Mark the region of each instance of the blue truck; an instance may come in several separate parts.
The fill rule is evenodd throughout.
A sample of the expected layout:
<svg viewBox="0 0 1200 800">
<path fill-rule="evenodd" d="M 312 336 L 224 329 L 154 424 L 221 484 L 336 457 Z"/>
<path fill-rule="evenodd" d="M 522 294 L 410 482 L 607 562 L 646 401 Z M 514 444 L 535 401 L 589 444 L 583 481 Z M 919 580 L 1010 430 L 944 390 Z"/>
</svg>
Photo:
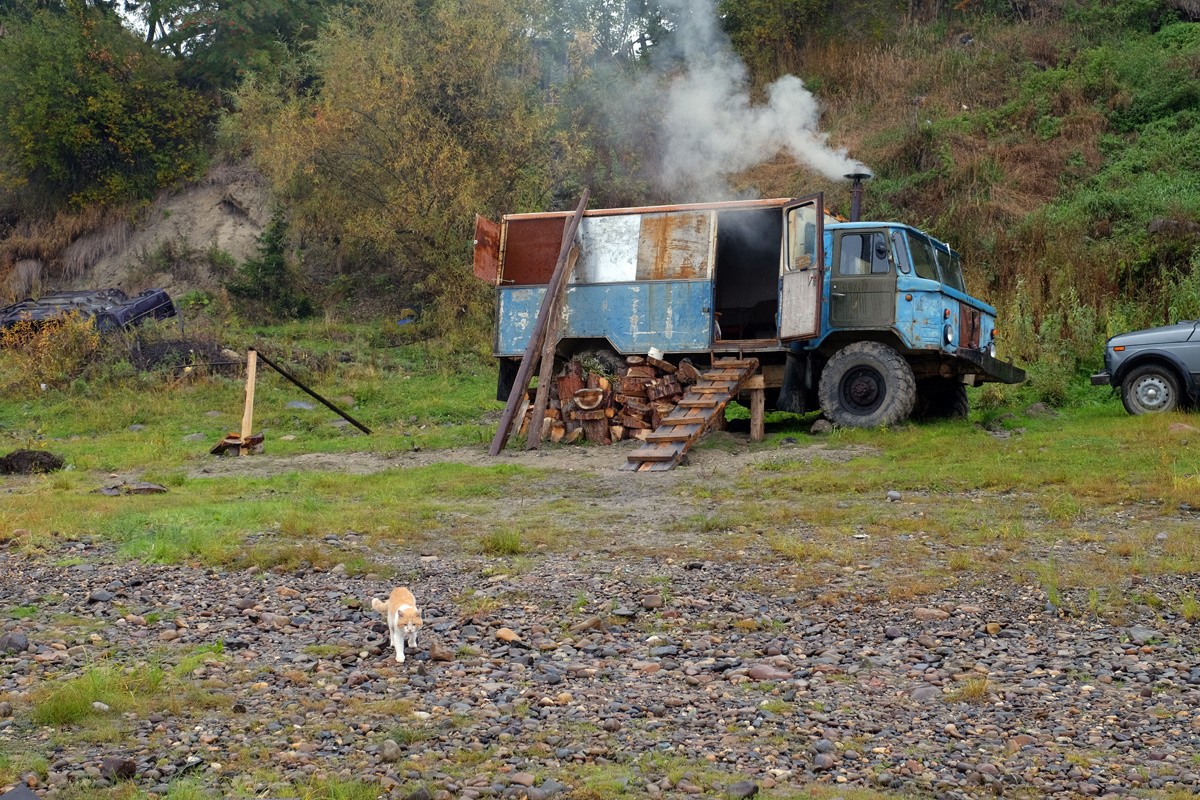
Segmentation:
<svg viewBox="0 0 1200 800">
<path fill-rule="evenodd" d="M 996 357 L 995 308 L 966 293 L 960 256 L 946 244 L 904 223 L 857 221 L 860 190 L 856 182 L 850 222 L 828 213 L 822 193 L 807 197 L 587 210 L 574 237 L 578 253 L 562 304 L 556 354 L 563 359 L 583 355 L 618 368 L 625 356 L 660 351 L 667 361 L 689 360 L 698 365 L 730 355 L 758 358 L 769 407 L 801 414 L 819 409 L 835 424 L 850 427 L 892 426 L 910 417 L 963 417 L 968 411 L 966 388 L 990 381 L 1016 383 L 1024 380 L 1024 371 Z M 507 400 L 552 274 L 571 212 L 506 214 L 499 223 L 477 217 L 474 256 L 474 275 L 496 287 L 494 353 L 500 364 L 497 398 Z"/>
</svg>

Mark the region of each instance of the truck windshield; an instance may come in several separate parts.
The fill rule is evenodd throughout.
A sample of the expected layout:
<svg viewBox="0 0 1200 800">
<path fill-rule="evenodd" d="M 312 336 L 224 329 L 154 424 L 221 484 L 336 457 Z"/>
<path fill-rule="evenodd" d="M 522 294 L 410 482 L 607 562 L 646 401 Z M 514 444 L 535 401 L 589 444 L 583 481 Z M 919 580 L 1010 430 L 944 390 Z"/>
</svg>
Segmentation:
<svg viewBox="0 0 1200 800">
<path fill-rule="evenodd" d="M 939 280 L 936 257 L 932 243 L 924 236 L 911 231 L 906 231 L 909 249 L 914 269 L 918 277 L 935 281 Z"/>
<path fill-rule="evenodd" d="M 947 248 L 935 247 L 939 271 L 941 275 L 941 282 L 948 286 L 965 293 L 965 285 L 962 274 L 960 255 Z"/>
</svg>

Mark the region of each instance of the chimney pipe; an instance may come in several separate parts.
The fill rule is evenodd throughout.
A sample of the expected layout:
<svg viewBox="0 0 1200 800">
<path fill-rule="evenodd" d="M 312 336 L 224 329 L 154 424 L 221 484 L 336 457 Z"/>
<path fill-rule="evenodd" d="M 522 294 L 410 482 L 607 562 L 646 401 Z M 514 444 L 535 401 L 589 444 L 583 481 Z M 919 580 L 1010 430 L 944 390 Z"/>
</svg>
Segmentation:
<svg viewBox="0 0 1200 800">
<path fill-rule="evenodd" d="M 859 222 L 863 190 L 863 181 L 872 177 L 870 173 L 855 173 L 847 174 L 844 176 L 852 181 L 851 196 L 850 222 Z"/>
</svg>

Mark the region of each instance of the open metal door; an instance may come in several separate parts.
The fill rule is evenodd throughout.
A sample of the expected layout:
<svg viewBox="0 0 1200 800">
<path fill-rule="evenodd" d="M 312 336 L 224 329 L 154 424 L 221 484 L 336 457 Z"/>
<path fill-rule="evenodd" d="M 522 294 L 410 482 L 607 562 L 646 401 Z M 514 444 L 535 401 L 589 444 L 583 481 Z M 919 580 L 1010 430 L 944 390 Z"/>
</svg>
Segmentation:
<svg viewBox="0 0 1200 800">
<path fill-rule="evenodd" d="M 494 286 L 498 284 L 500 271 L 500 244 L 501 230 L 500 225 L 476 214 L 476 225 L 474 243 L 474 259 L 473 270 L 475 277 Z"/>
<path fill-rule="evenodd" d="M 824 211 L 823 192 L 800 200 L 783 208 L 784 220 L 778 328 L 781 342 L 815 338 L 820 332 L 821 317 L 822 285 L 824 269 L 823 234 Z"/>
</svg>

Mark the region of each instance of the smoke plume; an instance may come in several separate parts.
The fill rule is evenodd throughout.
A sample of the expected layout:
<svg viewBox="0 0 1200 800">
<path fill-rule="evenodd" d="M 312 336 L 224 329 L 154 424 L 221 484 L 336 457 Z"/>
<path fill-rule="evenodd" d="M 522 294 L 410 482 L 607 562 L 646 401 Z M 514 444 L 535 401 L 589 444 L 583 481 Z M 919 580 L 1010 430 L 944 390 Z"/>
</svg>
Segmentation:
<svg viewBox="0 0 1200 800">
<path fill-rule="evenodd" d="M 766 88 L 766 103 L 754 104 L 749 95 L 749 73 L 719 26 L 714 0 L 668 0 L 663 4 L 674 12 L 679 24 L 674 33 L 675 69 L 655 82 L 662 111 L 660 180 L 668 190 L 711 199 L 729 191 L 727 177 L 785 152 L 810 169 L 830 179 L 839 180 L 847 173 L 870 172 L 864 165 L 828 143 L 828 135 L 819 130 L 820 109 L 816 98 L 805 87 L 802 80 L 792 75 L 783 76 Z"/>
</svg>

